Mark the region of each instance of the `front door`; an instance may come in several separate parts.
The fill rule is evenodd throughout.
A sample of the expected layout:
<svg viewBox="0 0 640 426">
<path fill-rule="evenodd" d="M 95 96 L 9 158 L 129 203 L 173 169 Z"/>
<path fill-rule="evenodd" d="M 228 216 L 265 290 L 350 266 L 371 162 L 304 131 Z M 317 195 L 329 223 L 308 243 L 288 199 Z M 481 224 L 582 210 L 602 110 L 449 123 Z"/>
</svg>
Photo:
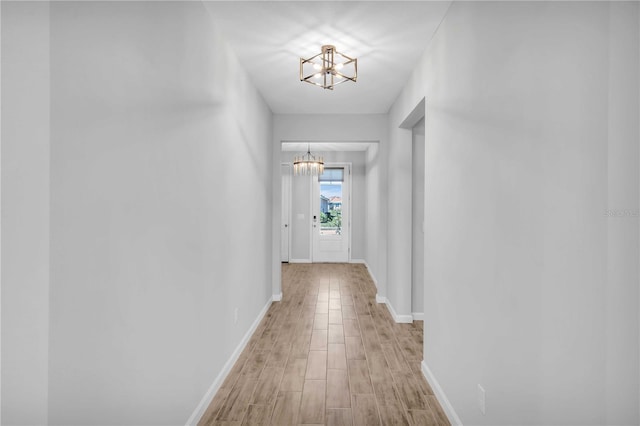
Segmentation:
<svg viewBox="0 0 640 426">
<path fill-rule="evenodd" d="M 323 174 L 313 181 L 312 220 L 312 242 L 313 246 L 312 257 L 312 262 L 349 262 L 350 230 L 350 165 L 332 165 L 325 168 Z"/>
</svg>

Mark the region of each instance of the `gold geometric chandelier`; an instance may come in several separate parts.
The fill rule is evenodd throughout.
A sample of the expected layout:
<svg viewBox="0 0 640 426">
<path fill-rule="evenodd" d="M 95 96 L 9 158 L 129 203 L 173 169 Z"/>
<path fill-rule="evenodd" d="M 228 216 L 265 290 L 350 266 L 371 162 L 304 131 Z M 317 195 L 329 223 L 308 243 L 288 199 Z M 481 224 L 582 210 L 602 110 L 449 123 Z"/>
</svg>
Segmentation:
<svg viewBox="0 0 640 426">
<path fill-rule="evenodd" d="M 310 153 L 310 145 L 308 145 L 308 149 L 307 153 L 300 156 L 295 156 L 293 165 L 294 171 L 294 175 L 322 175 L 324 171 L 324 166 L 323 157 L 316 157 Z"/>
<path fill-rule="evenodd" d="M 323 45 L 321 53 L 307 59 L 300 58 L 300 81 L 306 82 L 326 89 L 332 90 L 337 85 L 349 81 L 356 82 L 357 76 L 357 59 L 349 57 L 337 51 L 333 45 Z"/>
</svg>

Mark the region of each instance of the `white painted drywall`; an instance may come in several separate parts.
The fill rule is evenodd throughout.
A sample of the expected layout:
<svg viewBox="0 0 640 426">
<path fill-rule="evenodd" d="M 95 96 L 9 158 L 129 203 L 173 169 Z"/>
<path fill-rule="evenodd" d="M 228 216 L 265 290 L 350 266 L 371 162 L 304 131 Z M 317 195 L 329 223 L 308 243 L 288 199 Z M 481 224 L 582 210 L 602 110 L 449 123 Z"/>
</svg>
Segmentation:
<svg viewBox="0 0 640 426">
<path fill-rule="evenodd" d="M 411 317 L 412 311 L 411 301 L 412 287 L 412 150 L 413 140 L 411 128 L 407 129 L 400 128 L 392 123 L 389 129 L 390 141 L 386 158 L 388 170 L 388 191 L 385 197 L 387 201 L 388 233 L 387 250 L 386 254 L 388 269 L 388 285 L 386 297 L 396 314 Z"/>
<path fill-rule="evenodd" d="M 2 168 L 1 164 L 2 152 L 2 113 L 1 115 L 2 107 L 2 87 L 1 83 L 2 79 L 2 51 L 1 47 L 2 41 L 2 5 L 0 2 L 0 424 L 2 424 L 2 350 L 2 340 L 1 336 L 2 320 L 2 252 L 1 248 L 2 234 L 2 222 L 1 218 L 2 212 L 2 193 L 1 189 L 2 183 L 2 174 L 1 172 Z"/>
<path fill-rule="evenodd" d="M 338 153 L 336 162 L 347 162 L 351 163 L 351 207 L 351 223 L 350 227 L 351 233 L 351 260 L 366 260 L 366 243 L 367 239 L 366 216 L 367 205 L 366 194 L 366 156 L 365 152 Z M 339 159 L 344 157 L 344 161 Z"/>
<path fill-rule="evenodd" d="M 269 162 L 272 132 L 270 111 L 214 27 L 203 4 L 195 2 L 51 2 L 51 264 L 49 414 L 51 424 L 185 424 L 271 295 L 271 256 L 272 168 Z M 233 311 L 239 307 L 239 323 L 234 324 Z"/>
<path fill-rule="evenodd" d="M 2 310 L 2 377 L 2 425 L 47 424 L 49 314 L 49 4 L 45 2 L 2 2 L 2 161 L 1 166 L 2 180 Z"/>
<path fill-rule="evenodd" d="M 387 260 L 387 205 L 386 201 L 388 168 L 385 153 L 387 149 L 386 144 L 373 144 L 366 151 L 366 175 L 365 180 L 367 193 L 366 198 L 367 205 L 366 212 L 366 260 L 369 271 L 376 283 L 379 296 L 386 297 Z"/>
<path fill-rule="evenodd" d="M 411 313 L 424 313 L 424 235 L 423 231 L 424 215 L 424 209 L 425 145 L 425 122 L 423 118 L 412 128 L 412 227 L 411 240 L 412 256 L 411 305 Z"/>
<path fill-rule="evenodd" d="M 273 126 L 272 169 L 278 171 L 281 163 L 281 142 L 376 142 L 367 151 L 365 169 L 365 193 L 364 200 L 366 204 L 365 213 L 365 259 L 377 282 L 379 293 L 384 296 L 386 292 L 386 205 L 385 201 L 387 167 L 384 158 L 388 136 L 388 122 L 386 114 L 356 114 L 346 115 L 324 114 L 275 114 Z M 272 258 L 272 280 L 274 293 L 279 293 L 281 284 L 281 275 L 279 254 Z M 272 222 L 273 239 L 272 250 L 279 250 L 279 219 Z M 280 218 L 280 194 L 274 194 L 274 205 L 273 217 Z M 279 187 L 280 176 L 276 174 L 273 178 L 272 186 Z M 295 213 L 292 221 L 296 220 Z M 370 155 L 375 151 L 377 155 Z"/>
<path fill-rule="evenodd" d="M 627 65 L 633 60 L 637 61 L 639 27 L 635 16 L 640 9 L 637 3 L 635 9 L 624 3 L 613 3 L 608 6 L 610 10 L 609 31 L 609 67 L 608 136 L 607 155 L 608 205 L 610 209 L 629 210 L 633 214 L 629 217 L 611 217 L 607 222 L 607 270 L 605 334 L 606 340 L 605 365 L 606 424 L 626 424 L 639 422 L 638 408 L 632 409 L 637 402 L 637 389 L 640 382 L 638 366 L 631 368 L 639 358 L 638 340 L 628 338 L 637 334 L 637 325 L 628 319 L 638 316 L 638 304 L 631 285 L 634 279 L 638 282 L 638 241 L 639 200 L 637 196 L 640 176 L 638 168 L 639 142 L 640 134 L 636 128 L 640 111 L 638 93 L 640 67 Z M 635 52 L 637 56 L 629 56 L 629 52 Z"/>
<path fill-rule="evenodd" d="M 326 166 L 332 163 L 351 163 L 351 258 L 364 260 L 366 256 L 366 215 L 365 155 L 365 151 L 314 151 L 313 155 L 323 156 Z M 311 225 L 310 208 L 310 194 L 311 176 L 292 176 L 293 186 L 291 205 L 293 214 L 292 221 L 296 227 L 291 229 L 292 251 L 292 260 L 310 260 L 309 250 Z M 282 162 L 292 163 L 295 156 L 301 153 L 283 151 L 281 157 Z M 297 214 L 304 214 L 304 219 L 298 220 Z"/>
<path fill-rule="evenodd" d="M 377 232 L 370 232 L 376 229 L 376 225 L 380 223 L 380 213 L 381 209 L 374 209 L 370 207 L 373 205 L 386 204 L 379 198 L 379 186 L 375 184 L 379 183 L 379 175 L 380 167 L 378 164 L 378 151 L 381 149 L 379 144 L 371 144 L 365 153 L 365 181 L 366 193 L 365 197 L 367 204 L 365 216 L 366 226 L 365 224 L 366 234 L 365 257 L 370 269 L 374 265 L 378 265 L 378 247 L 372 244 L 374 236 Z"/>
<path fill-rule="evenodd" d="M 390 113 L 390 149 L 401 151 L 388 157 L 397 159 L 405 149 L 395 129 L 422 99 L 426 96 L 425 277 L 425 360 L 464 424 L 638 424 L 638 217 L 606 217 L 606 210 L 638 212 L 638 3 L 454 2 Z M 486 416 L 477 407 L 477 384 L 486 389 Z"/>
</svg>

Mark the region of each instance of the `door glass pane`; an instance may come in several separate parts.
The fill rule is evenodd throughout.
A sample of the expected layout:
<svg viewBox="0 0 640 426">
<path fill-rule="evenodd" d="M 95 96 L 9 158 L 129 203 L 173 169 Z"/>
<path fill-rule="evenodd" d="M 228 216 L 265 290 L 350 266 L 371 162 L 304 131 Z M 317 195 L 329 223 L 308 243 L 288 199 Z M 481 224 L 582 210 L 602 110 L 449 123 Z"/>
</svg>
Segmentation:
<svg viewBox="0 0 640 426">
<path fill-rule="evenodd" d="M 322 174 L 318 178 L 320 182 L 329 182 L 344 181 L 344 168 L 325 168 Z"/>
<path fill-rule="evenodd" d="M 341 235 L 342 220 L 343 168 L 333 168 L 331 169 L 325 169 L 323 175 L 319 176 L 320 186 L 320 235 Z"/>
</svg>

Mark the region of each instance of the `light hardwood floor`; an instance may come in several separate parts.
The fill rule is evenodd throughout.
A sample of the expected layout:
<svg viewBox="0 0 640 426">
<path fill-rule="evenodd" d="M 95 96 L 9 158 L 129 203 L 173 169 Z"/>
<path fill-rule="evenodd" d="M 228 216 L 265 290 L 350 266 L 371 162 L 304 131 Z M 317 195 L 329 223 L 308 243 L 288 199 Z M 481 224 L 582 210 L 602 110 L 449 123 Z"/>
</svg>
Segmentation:
<svg viewBox="0 0 640 426">
<path fill-rule="evenodd" d="M 410 324 L 396 324 L 385 306 L 375 303 L 376 289 L 365 267 L 358 264 L 283 264 L 283 300 L 272 305 L 198 425 L 449 425 L 448 421 L 420 370 L 423 348 L 423 328 L 420 320 Z"/>
</svg>

